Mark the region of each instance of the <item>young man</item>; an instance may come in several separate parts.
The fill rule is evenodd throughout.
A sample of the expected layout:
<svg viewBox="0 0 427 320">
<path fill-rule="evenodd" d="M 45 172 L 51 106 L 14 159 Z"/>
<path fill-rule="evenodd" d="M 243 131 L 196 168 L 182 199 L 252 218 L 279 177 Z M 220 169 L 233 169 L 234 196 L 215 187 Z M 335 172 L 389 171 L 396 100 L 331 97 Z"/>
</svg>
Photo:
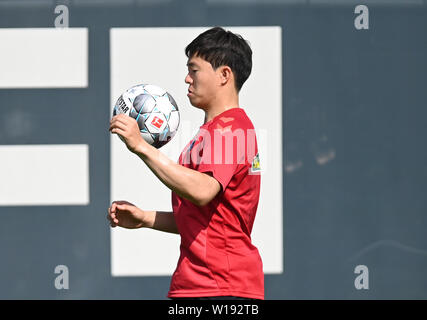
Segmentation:
<svg viewBox="0 0 427 320">
<path fill-rule="evenodd" d="M 264 277 L 261 258 L 256 247 L 252 245 L 250 236 L 259 200 L 260 181 L 257 145 L 253 124 L 239 105 L 238 93 L 252 71 L 252 52 L 246 41 L 240 36 L 216 27 L 203 32 L 186 47 L 188 73 L 184 81 L 189 85 L 187 95 L 192 105 L 203 110 L 205 114 L 204 123 L 195 137 L 186 147 L 179 158 L 179 164 L 171 161 L 159 151 L 144 141 L 140 135 L 137 123 L 134 119 L 124 115 L 115 116 L 111 121 L 110 131 L 123 137 L 129 150 L 139 156 L 152 171 L 172 192 L 172 202 L 173 212 L 145 211 L 125 201 L 114 201 L 108 210 L 108 218 L 112 227 L 137 228 L 145 227 L 167 232 L 177 233 L 181 235 L 180 257 L 171 282 L 168 298 L 241 298 L 264 299 Z"/>
</svg>

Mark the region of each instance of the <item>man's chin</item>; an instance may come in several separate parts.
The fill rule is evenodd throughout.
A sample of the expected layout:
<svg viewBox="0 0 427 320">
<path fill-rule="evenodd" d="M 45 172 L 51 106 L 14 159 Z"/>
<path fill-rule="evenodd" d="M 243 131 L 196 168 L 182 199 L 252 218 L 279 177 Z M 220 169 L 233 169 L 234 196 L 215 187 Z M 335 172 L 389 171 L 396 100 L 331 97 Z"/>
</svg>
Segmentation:
<svg viewBox="0 0 427 320">
<path fill-rule="evenodd" d="M 203 109 L 202 105 L 201 105 L 200 101 L 199 101 L 193 97 L 189 97 L 190 104 L 196 108 Z"/>
</svg>

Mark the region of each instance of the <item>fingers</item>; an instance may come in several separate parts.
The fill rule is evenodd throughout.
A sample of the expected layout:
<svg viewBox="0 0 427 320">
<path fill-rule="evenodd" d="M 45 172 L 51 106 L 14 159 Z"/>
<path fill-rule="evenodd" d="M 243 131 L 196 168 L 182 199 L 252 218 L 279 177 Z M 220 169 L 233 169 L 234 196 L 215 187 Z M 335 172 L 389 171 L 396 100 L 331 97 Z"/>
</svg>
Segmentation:
<svg viewBox="0 0 427 320">
<path fill-rule="evenodd" d="M 114 228 L 114 227 L 118 226 L 118 223 L 114 222 L 111 220 L 110 221 L 110 227 Z"/>
<path fill-rule="evenodd" d="M 125 204 L 117 204 L 116 208 L 119 210 L 127 210 L 128 208 L 129 207 Z"/>
<path fill-rule="evenodd" d="M 136 208 L 133 204 L 126 201 L 118 200 L 120 201 L 114 201 L 108 209 L 107 219 L 110 223 L 110 227 L 122 226 L 126 223 L 127 215 L 131 214 L 131 215 L 135 212 Z"/>
<path fill-rule="evenodd" d="M 128 207 L 128 203 L 121 201 L 114 201 L 110 207 L 109 209 L 109 213 L 113 214 L 111 215 L 116 215 L 119 209 L 120 210 L 126 210 Z"/>
<path fill-rule="evenodd" d="M 127 121 L 129 117 L 123 114 L 119 114 L 121 115 L 114 116 L 110 121 L 109 131 L 116 134 L 115 129 L 118 128 L 124 131 L 127 127 Z"/>
<path fill-rule="evenodd" d="M 118 226 L 119 222 L 117 218 L 113 217 L 109 214 L 107 216 L 107 220 L 109 220 L 110 224 L 111 227 L 115 227 Z"/>
<path fill-rule="evenodd" d="M 122 132 L 122 133 L 126 132 L 127 128 L 127 126 L 125 124 L 118 122 L 110 125 L 109 130 L 112 133 L 117 133 Z"/>
<path fill-rule="evenodd" d="M 117 134 L 123 138 L 128 139 L 134 133 L 139 131 L 139 129 L 138 124 L 137 124 L 135 119 L 126 116 L 126 118 L 116 119 L 112 120 L 110 124 L 109 131 L 113 134 Z M 130 122 L 132 121 L 136 122 L 133 124 Z M 139 137 L 139 133 L 137 136 Z"/>
<path fill-rule="evenodd" d="M 117 204 L 113 202 L 111 206 L 108 209 L 107 220 L 109 220 L 110 224 L 111 227 L 115 227 L 118 225 L 119 221 L 116 216 L 116 214 Z"/>
<path fill-rule="evenodd" d="M 120 114 L 115 116 L 110 120 L 110 124 L 116 122 L 120 122 L 125 123 L 131 119 L 133 119 L 124 114 Z"/>
<path fill-rule="evenodd" d="M 125 128 L 131 124 L 132 122 L 136 122 L 136 120 L 130 117 L 123 114 L 119 114 L 121 115 L 114 116 L 110 121 L 110 131 L 112 127 L 118 127 Z"/>
</svg>

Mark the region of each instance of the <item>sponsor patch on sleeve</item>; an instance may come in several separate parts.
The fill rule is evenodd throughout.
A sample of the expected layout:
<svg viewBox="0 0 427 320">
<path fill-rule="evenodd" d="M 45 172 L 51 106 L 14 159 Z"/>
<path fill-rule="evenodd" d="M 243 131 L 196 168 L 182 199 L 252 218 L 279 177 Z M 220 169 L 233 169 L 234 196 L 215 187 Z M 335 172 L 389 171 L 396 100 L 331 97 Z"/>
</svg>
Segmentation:
<svg viewBox="0 0 427 320">
<path fill-rule="evenodd" d="M 256 173 L 261 171 L 259 156 L 259 153 L 257 153 L 255 157 L 253 159 L 250 171 L 252 172 L 250 173 Z"/>
</svg>

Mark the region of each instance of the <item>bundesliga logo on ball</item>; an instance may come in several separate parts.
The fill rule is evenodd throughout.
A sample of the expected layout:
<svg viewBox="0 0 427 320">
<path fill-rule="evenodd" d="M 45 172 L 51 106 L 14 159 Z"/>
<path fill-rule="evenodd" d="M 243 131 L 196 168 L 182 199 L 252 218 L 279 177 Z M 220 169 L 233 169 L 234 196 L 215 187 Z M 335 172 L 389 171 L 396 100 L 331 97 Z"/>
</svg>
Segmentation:
<svg viewBox="0 0 427 320">
<path fill-rule="evenodd" d="M 179 125 L 180 119 L 179 110 L 175 101 L 171 95 L 163 89 L 157 86 L 148 84 L 141 84 L 132 87 L 124 92 L 119 98 L 116 103 L 113 110 L 113 116 L 120 114 L 125 114 L 133 118 L 137 121 L 141 135 L 146 142 L 157 148 L 161 147 L 171 140 L 176 133 Z"/>
</svg>

